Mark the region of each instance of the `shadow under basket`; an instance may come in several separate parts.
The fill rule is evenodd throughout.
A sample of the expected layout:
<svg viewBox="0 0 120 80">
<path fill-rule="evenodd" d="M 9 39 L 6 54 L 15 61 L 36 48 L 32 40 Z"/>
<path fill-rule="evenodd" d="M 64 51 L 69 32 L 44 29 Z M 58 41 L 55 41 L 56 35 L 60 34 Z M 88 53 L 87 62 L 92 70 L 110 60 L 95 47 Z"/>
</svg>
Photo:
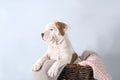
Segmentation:
<svg viewBox="0 0 120 80">
<path fill-rule="evenodd" d="M 93 71 L 91 67 L 89 66 L 83 66 L 76 64 L 69 64 L 65 66 L 65 67 L 61 73 L 57 80 L 95 80 L 93 76 Z"/>
</svg>

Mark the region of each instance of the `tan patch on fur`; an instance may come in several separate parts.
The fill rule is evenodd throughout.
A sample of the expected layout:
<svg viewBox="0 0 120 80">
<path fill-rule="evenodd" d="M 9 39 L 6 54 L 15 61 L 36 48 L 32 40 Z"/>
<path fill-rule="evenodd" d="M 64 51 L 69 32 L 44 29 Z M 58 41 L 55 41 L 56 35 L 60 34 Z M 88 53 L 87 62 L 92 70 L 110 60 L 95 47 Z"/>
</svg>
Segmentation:
<svg viewBox="0 0 120 80">
<path fill-rule="evenodd" d="M 71 63 L 69 64 L 72 64 L 76 61 L 78 57 L 77 53 L 74 52 L 72 56 Z"/>
<path fill-rule="evenodd" d="M 62 36 L 65 34 L 65 31 L 64 31 L 66 24 L 62 22 L 56 22 L 55 24 Z"/>
</svg>

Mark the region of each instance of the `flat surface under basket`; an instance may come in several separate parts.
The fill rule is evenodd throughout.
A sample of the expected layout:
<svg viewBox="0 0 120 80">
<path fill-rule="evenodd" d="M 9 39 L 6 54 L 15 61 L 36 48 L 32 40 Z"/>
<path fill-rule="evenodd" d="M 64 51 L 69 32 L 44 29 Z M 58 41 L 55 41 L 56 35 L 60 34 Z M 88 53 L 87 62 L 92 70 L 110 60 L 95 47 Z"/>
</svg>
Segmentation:
<svg viewBox="0 0 120 80">
<path fill-rule="evenodd" d="M 81 66 L 77 64 L 68 64 L 68 66 L 67 64 L 61 73 L 57 80 L 94 80 L 93 75 L 93 71 L 91 67 L 89 66 Z"/>
</svg>

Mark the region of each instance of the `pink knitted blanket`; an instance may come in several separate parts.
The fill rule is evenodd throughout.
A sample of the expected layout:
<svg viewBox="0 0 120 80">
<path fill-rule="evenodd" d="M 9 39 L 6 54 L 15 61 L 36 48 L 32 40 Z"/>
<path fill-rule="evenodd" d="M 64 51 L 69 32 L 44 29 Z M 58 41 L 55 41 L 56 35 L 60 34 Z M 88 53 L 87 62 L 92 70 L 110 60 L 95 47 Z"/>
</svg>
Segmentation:
<svg viewBox="0 0 120 80">
<path fill-rule="evenodd" d="M 84 65 L 84 66 L 87 65 L 91 66 L 93 69 L 94 74 L 94 78 L 98 80 L 112 80 L 111 76 L 109 75 L 105 67 L 104 63 L 101 58 L 96 52 L 88 51 L 84 51 L 82 55 L 80 56 L 78 61 L 76 61 L 77 64 Z M 80 60 L 81 60 L 81 61 L 80 62 Z"/>
</svg>

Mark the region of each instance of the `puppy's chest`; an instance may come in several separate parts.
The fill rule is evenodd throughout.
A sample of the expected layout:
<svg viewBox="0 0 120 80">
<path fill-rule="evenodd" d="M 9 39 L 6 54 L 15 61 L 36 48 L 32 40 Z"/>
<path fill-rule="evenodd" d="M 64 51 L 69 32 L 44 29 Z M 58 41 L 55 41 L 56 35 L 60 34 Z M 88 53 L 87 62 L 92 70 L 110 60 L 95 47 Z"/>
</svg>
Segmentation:
<svg viewBox="0 0 120 80">
<path fill-rule="evenodd" d="M 52 48 L 49 56 L 50 56 L 50 59 L 57 60 L 59 60 L 61 57 L 61 49 L 58 47 L 54 47 L 56 48 Z"/>
</svg>

